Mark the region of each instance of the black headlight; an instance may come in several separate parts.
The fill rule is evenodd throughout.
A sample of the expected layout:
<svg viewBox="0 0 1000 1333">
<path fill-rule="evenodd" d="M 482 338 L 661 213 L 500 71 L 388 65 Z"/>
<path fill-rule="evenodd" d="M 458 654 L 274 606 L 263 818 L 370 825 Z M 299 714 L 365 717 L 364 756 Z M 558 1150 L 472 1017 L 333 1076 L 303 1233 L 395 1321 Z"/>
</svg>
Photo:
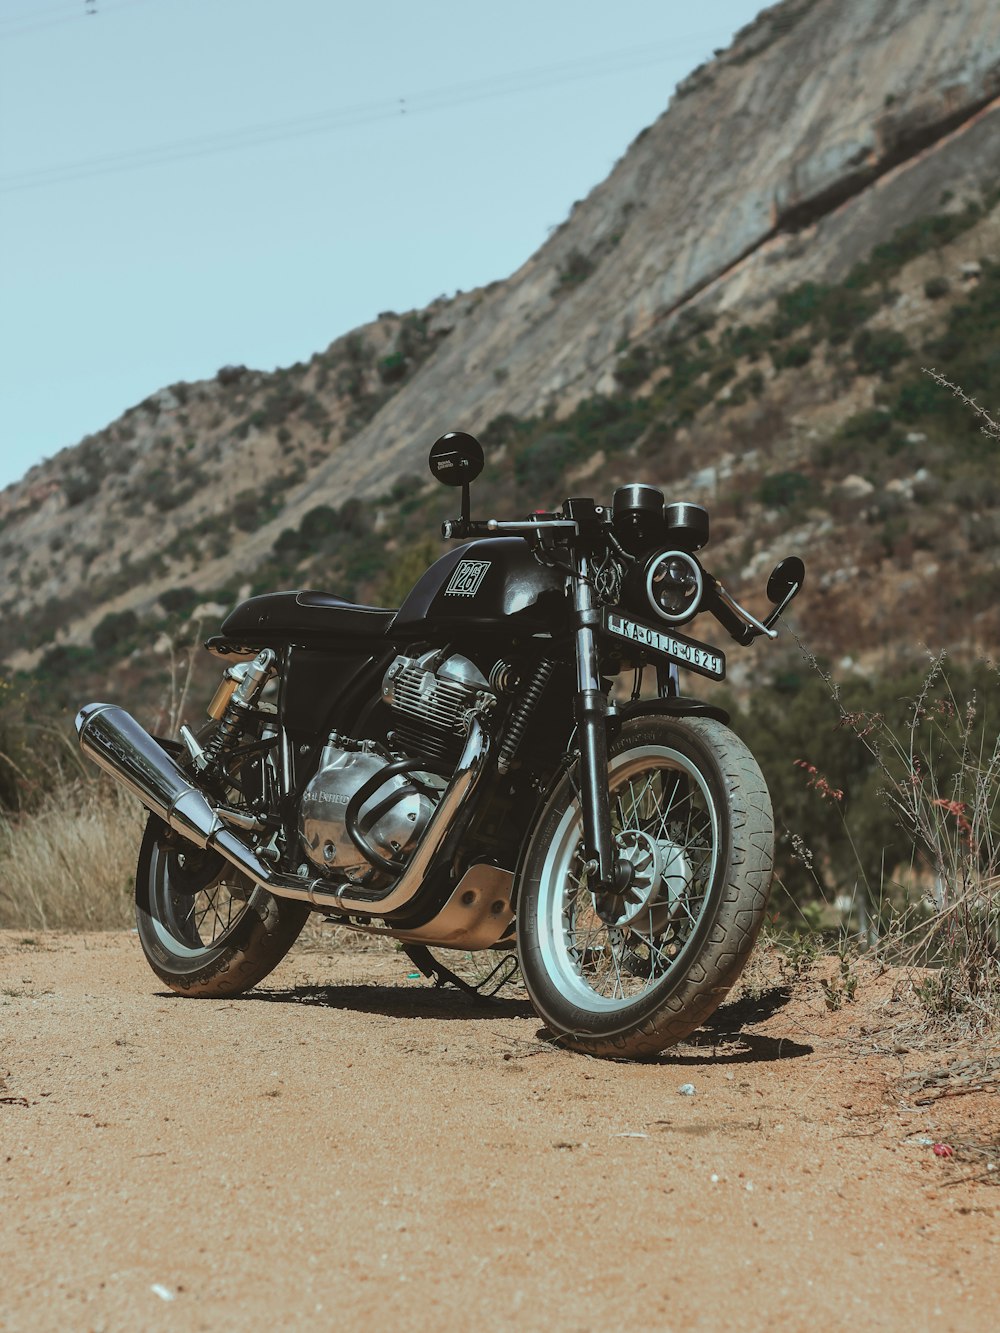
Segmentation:
<svg viewBox="0 0 1000 1333">
<path fill-rule="evenodd" d="M 682 551 L 669 551 L 653 556 L 647 567 L 645 577 L 645 591 L 650 607 L 661 618 L 675 624 L 691 619 L 697 612 L 703 589 L 703 578 L 700 565 L 692 555 Z"/>
</svg>

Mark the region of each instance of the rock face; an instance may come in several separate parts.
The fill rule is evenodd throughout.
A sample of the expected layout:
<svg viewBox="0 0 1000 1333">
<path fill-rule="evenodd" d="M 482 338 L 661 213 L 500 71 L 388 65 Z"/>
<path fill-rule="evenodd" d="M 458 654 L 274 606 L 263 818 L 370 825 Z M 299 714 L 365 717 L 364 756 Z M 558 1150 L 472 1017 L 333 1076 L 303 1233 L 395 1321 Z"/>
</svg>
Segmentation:
<svg viewBox="0 0 1000 1333">
<path fill-rule="evenodd" d="M 155 577 L 121 578 L 112 609 L 148 603 L 159 588 L 182 583 L 208 591 L 262 558 L 280 532 L 316 504 L 383 495 L 402 474 L 422 474 L 427 443 L 447 428 L 481 429 L 499 414 L 567 413 L 582 398 L 614 388 L 613 370 L 622 352 L 697 307 L 752 320 L 779 293 L 807 280 L 835 282 L 901 223 L 955 200 L 972 198 L 1000 178 L 1000 5 L 992 0 L 788 0 L 763 11 L 722 54 L 680 84 L 669 106 L 541 249 L 510 278 L 403 319 L 382 320 L 362 332 L 377 361 L 380 397 L 364 396 L 366 374 L 352 358 L 352 334 L 325 353 L 339 368 L 334 376 L 321 359 L 278 376 L 253 375 L 183 387 L 185 403 L 166 390 L 92 441 L 59 455 L 0 496 L 0 611 L 23 615 L 55 597 L 84 604 L 93 575 L 158 551 L 169 534 L 177 538 Z M 277 478 L 281 497 L 269 522 L 245 524 L 212 545 L 209 518 L 242 487 L 250 454 L 260 489 Z M 165 458 L 181 449 L 200 479 L 182 499 L 174 488 L 169 517 L 129 497 L 129 476 L 155 477 L 155 449 Z M 93 539 L 80 559 L 56 558 L 52 548 L 65 541 L 66 509 L 75 502 Z M 271 408 L 279 394 L 301 395 L 304 419 L 294 457 Z M 80 499 L 69 485 L 88 446 L 109 479 Z M 101 607 L 79 620 L 67 608 L 61 633 L 83 643 Z M 367 421 L 351 408 L 360 397 L 369 404 Z M 183 532 L 200 532 L 185 548 Z"/>
<path fill-rule="evenodd" d="M 606 384 L 619 348 L 696 301 L 749 310 L 803 279 L 837 280 L 878 241 L 944 191 L 996 178 L 1000 160 L 1000 7 L 991 0 L 930 4 L 919 0 L 791 0 L 763 11 L 725 53 L 681 84 L 665 114 L 636 140 L 621 161 L 538 253 L 479 305 L 420 375 L 328 469 L 342 476 L 349 467 L 357 486 L 375 493 L 398 466 L 412 471 L 429 436 L 458 423 L 475 430 L 503 411 L 523 417 L 552 406 L 559 410 Z M 575 266 L 593 268 L 582 281 L 562 280 Z"/>
</svg>

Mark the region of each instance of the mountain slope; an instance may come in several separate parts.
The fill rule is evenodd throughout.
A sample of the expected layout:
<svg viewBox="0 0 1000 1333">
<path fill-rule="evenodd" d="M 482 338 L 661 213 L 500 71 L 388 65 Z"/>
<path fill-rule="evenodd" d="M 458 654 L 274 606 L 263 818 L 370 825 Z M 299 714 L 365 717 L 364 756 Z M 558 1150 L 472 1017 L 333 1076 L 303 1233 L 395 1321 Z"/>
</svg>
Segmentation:
<svg viewBox="0 0 1000 1333">
<path fill-rule="evenodd" d="M 981 260 L 1000 253 L 990 191 L 1000 172 L 1000 10 L 987 0 L 929 6 L 919 0 L 788 0 L 763 12 L 724 53 L 680 85 L 669 107 L 540 250 L 507 280 L 405 316 L 385 315 L 303 364 L 271 376 L 229 367 L 213 381 L 164 389 L 95 436 L 37 468 L 0 496 L 0 609 L 7 618 L 2 653 L 13 666 L 33 666 L 57 644 L 110 648 L 206 598 L 228 598 L 258 577 L 323 577 L 316 553 L 347 589 L 378 596 L 394 591 L 386 562 L 344 551 L 310 515 L 359 499 L 356 545 L 405 552 L 436 516 L 435 501 L 424 496 L 423 458 L 433 437 L 454 426 L 485 432 L 496 449 L 489 508 L 536 499 L 517 472 L 524 450 L 541 448 L 547 469 L 526 469 L 554 500 L 566 476 L 600 489 L 632 473 L 712 499 L 721 561 L 738 576 L 757 577 L 781 534 L 812 547 L 823 579 L 864 564 L 873 519 L 831 533 L 822 527 L 844 504 L 831 493 L 856 469 L 816 462 L 822 445 L 847 458 L 840 431 L 863 410 L 899 411 L 887 387 L 947 325 L 985 275 Z M 860 485 L 854 517 L 884 502 L 913 504 L 926 463 L 904 437 L 924 433 L 909 421 L 893 466 Z M 842 577 L 804 612 L 823 644 L 833 645 L 859 614 Z M 938 230 L 860 287 L 859 266 L 897 230 L 928 215 Z M 842 328 L 824 306 L 805 319 L 780 312 L 811 283 L 833 293 L 850 317 Z M 592 402 L 611 404 L 618 435 L 576 429 Z M 768 503 L 768 477 L 804 477 L 795 504 Z M 893 333 L 907 345 L 888 365 L 853 348 L 861 335 L 885 350 Z M 890 548 L 885 588 L 895 588 L 900 564 Z M 737 513 L 735 491 L 757 503 Z M 924 289 L 935 278 L 946 287 L 932 298 Z M 889 637 L 912 633 L 903 616 Z M 953 638 L 962 628 L 944 620 L 941 631 Z"/>
</svg>

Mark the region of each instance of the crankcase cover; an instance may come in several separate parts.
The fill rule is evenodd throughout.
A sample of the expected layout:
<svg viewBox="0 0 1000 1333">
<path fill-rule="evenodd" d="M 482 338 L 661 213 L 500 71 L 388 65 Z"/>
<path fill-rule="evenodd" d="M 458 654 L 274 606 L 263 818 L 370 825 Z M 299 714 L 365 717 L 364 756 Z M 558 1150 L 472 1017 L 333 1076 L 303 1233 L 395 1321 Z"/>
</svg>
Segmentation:
<svg viewBox="0 0 1000 1333">
<path fill-rule="evenodd" d="M 374 869 L 355 846 L 348 833 L 344 817 L 350 800 L 362 785 L 387 766 L 387 761 L 378 754 L 362 751 L 348 751 L 332 745 L 325 748 L 319 770 L 306 787 L 300 805 L 300 836 L 305 854 L 322 872 L 356 882 L 366 878 Z M 361 807 L 358 824 L 366 839 L 387 859 L 402 859 L 415 849 L 436 804 L 426 793 L 416 790 L 406 775 L 390 776 Z"/>
</svg>

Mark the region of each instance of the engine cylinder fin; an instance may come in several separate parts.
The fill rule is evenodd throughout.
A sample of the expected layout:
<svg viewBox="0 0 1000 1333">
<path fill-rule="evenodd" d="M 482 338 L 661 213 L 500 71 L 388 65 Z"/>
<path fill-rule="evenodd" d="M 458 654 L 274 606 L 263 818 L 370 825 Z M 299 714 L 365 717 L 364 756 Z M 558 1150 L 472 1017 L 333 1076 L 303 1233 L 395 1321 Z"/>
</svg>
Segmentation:
<svg viewBox="0 0 1000 1333">
<path fill-rule="evenodd" d="M 438 652 L 429 652 L 418 658 L 399 656 L 390 667 L 383 681 L 383 698 L 393 714 L 393 745 L 404 752 L 453 765 L 457 760 L 467 737 L 473 710 L 493 698 L 487 679 L 469 659 L 453 654 L 442 659 Z"/>
<path fill-rule="evenodd" d="M 432 735 L 427 729 L 423 729 L 417 724 L 409 725 L 399 722 L 391 734 L 393 747 L 407 754 L 415 754 L 431 762 L 444 761 L 449 767 L 453 766 L 461 747 L 461 740 L 451 734 L 442 736 Z"/>
</svg>

